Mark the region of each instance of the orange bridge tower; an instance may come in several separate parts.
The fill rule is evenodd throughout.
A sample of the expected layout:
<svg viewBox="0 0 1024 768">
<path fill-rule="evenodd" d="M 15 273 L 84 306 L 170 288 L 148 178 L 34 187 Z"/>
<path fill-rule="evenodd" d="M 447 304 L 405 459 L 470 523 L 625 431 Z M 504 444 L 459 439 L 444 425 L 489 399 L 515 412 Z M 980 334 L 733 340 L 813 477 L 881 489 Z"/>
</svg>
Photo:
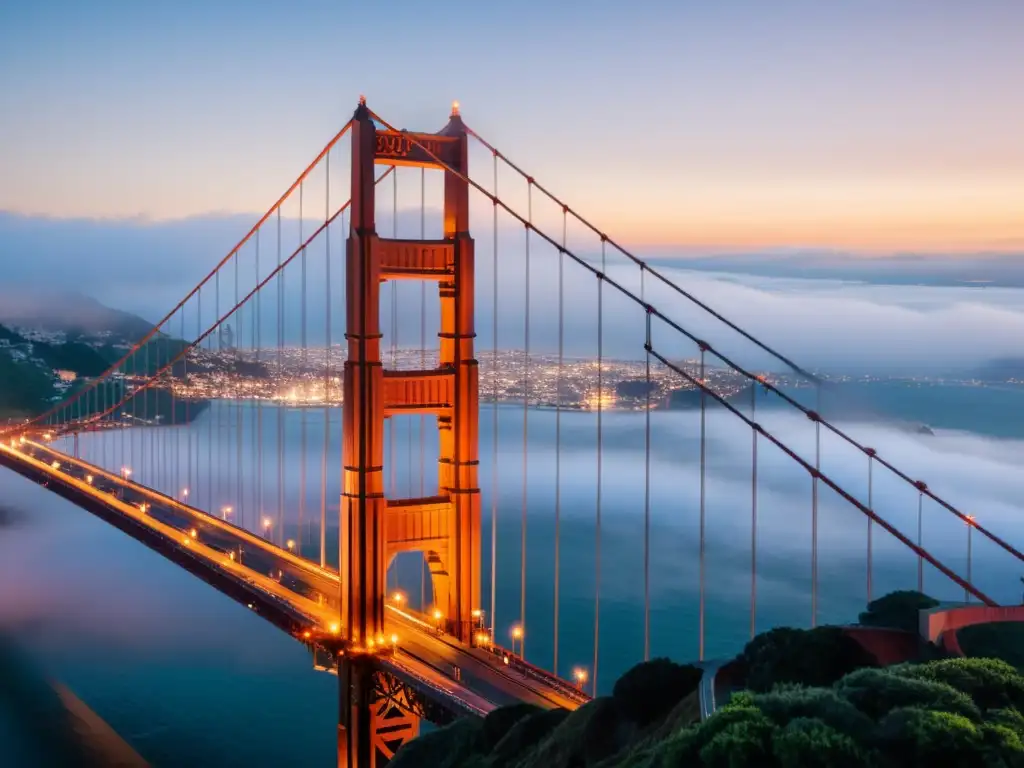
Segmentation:
<svg viewBox="0 0 1024 768">
<path fill-rule="evenodd" d="M 445 629 L 468 643 L 474 626 L 473 612 L 480 606 L 481 568 L 480 494 L 478 482 L 478 364 L 474 354 L 474 244 L 469 232 L 468 136 L 456 106 L 447 125 L 436 135 L 379 129 L 362 99 L 352 125 L 351 226 L 347 244 L 346 329 L 348 352 L 344 370 L 343 442 L 344 471 L 340 512 L 341 629 L 351 649 L 365 648 L 367 641 L 385 632 L 386 568 L 400 551 L 421 551 L 430 569 L 434 600 L 431 609 L 441 612 Z M 384 370 L 381 357 L 380 283 L 399 279 L 437 281 L 440 298 L 439 364 L 435 370 Z M 375 224 L 375 168 L 376 164 L 419 167 L 444 171 L 444 235 L 442 240 L 404 240 L 378 237 Z M 435 415 L 439 434 L 439 465 L 436 492 L 427 498 L 389 499 L 384 496 L 384 423 L 391 415 L 418 413 Z M 351 661 L 342 675 L 342 724 L 350 752 L 368 749 L 376 734 L 368 673 Z"/>
</svg>

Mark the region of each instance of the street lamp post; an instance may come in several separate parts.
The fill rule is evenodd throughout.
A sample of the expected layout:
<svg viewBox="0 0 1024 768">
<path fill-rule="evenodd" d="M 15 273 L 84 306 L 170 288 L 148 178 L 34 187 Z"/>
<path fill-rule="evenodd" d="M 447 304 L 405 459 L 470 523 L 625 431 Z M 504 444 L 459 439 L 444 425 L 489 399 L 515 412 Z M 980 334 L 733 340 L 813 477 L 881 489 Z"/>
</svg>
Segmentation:
<svg viewBox="0 0 1024 768">
<path fill-rule="evenodd" d="M 586 669 L 582 667 L 576 667 L 573 671 L 573 676 L 578 688 L 581 692 L 583 691 L 588 678 L 588 674 Z"/>
<path fill-rule="evenodd" d="M 514 656 L 516 653 L 516 643 L 519 642 L 520 648 L 522 647 L 522 642 L 524 638 L 524 631 L 521 625 L 514 625 L 511 631 L 512 645 L 512 652 Z"/>
</svg>

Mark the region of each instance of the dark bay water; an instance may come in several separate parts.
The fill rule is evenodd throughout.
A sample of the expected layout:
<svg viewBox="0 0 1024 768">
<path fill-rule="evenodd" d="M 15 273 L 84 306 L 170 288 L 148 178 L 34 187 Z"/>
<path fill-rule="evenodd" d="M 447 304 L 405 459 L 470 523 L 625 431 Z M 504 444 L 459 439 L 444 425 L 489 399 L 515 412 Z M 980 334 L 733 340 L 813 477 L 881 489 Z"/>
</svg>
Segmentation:
<svg viewBox="0 0 1024 768">
<path fill-rule="evenodd" d="M 0 534 L 0 619 L 54 676 L 65 683 L 156 765 L 331 765 L 335 756 L 336 679 L 314 671 L 305 650 L 249 612 L 87 513 L 12 475 L 0 475 L 2 504 L 21 511 Z M 602 415 L 599 688 L 606 691 L 617 675 L 644 656 L 645 509 L 649 509 L 650 653 L 685 660 L 698 656 L 699 418 L 695 412 L 651 413 L 650 505 L 646 505 L 645 414 L 612 412 Z M 116 470 L 131 465 L 133 478 L 177 495 L 188 486 L 192 503 L 218 510 L 230 504 L 234 519 L 256 529 L 284 508 L 287 536 L 298 536 L 307 555 L 318 556 L 324 412 L 217 403 L 187 430 L 143 430 L 81 438 L 82 455 Z M 529 659 L 549 667 L 553 659 L 556 502 L 559 510 L 559 670 L 594 665 L 598 463 L 596 415 L 562 413 L 558 435 L 554 411 L 531 411 L 528 416 L 526 479 L 526 649 Z M 857 420 L 849 430 L 1019 546 L 1024 428 L 1001 409 L 1024 407 L 1024 391 L 953 387 L 938 391 L 885 383 L 852 386 L 850 401 L 869 400 L 870 411 L 932 426 L 934 437 Z M 751 582 L 751 436 L 721 412 L 708 413 L 706 496 L 706 656 L 733 655 L 749 637 Z M 756 629 L 782 624 L 808 626 L 811 619 L 811 485 L 806 473 L 762 441 L 759 447 Z M 497 450 L 492 410 L 482 409 L 480 427 L 485 562 L 490 559 L 492 504 L 497 510 L 497 592 L 495 626 L 500 640 L 519 619 L 524 479 L 523 408 L 503 405 L 497 412 Z M 866 518 L 824 487 L 819 489 L 818 622 L 852 622 L 866 601 Z M 428 428 L 421 474 L 419 416 L 397 420 L 385 457 L 394 466 L 392 496 L 416 496 L 436 482 L 436 436 Z M 975 533 L 972 543 L 972 571 L 978 586 L 1000 601 L 1020 601 L 1017 565 Z M 874 592 L 916 587 L 918 560 L 877 526 L 874 532 Z M 925 547 L 961 574 L 967 569 L 966 528 L 931 502 L 925 502 Z M 880 514 L 916 538 L 917 493 L 875 470 L 873 501 Z M 832 438 L 822 438 L 822 470 L 865 500 L 868 470 L 863 456 Z M 758 417 L 806 456 L 814 455 L 813 424 L 765 407 Z M 340 474 L 340 410 L 328 413 L 327 518 L 336 521 Z M 391 571 L 392 586 L 419 598 L 419 561 L 406 556 Z M 963 599 L 963 592 L 928 565 L 925 569 L 925 590 L 945 599 Z M 490 608 L 490 568 L 484 570 L 484 608 Z M 849 418 L 867 419 L 863 408 Z"/>
</svg>

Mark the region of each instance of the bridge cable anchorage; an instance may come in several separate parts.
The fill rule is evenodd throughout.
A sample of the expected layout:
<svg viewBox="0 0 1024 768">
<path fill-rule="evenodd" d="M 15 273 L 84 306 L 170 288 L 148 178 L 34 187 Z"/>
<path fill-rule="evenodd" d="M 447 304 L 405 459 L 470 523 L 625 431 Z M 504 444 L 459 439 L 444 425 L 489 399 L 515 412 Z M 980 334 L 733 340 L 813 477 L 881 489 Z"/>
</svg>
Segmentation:
<svg viewBox="0 0 1024 768">
<path fill-rule="evenodd" d="M 732 329 L 787 366 L 795 373 L 809 381 L 816 381 L 816 377 L 777 351 L 760 341 L 675 283 L 649 264 L 633 254 L 620 244 L 610 238 L 593 224 L 542 185 L 533 180 L 533 185 L 554 203 L 568 212 L 585 227 L 607 242 L 624 256 L 648 272 L 672 291 L 682 296 Z M 525 178 L 534 179 L 530 175 L 467 125 L 466 133 L 477 140 L 513 170 Z"/>
<path fill-rule="evenodd" d="M 813 466 L 781 440 L 758 423 L 753 422 L 727 400 L 699 381 L 679 366 L 671 362 L 656 350 L 652 350 L 652 355 L 668 368 L 690 383 L 702 388 L 705 392 L 739 419 L 755 430 L 810 474 L 817 473 L 820 480 L 850 504 L 869 517 L 908 548 L 928 562 L 955 583 L 967 590 L 987 606 L 997 606 L 997 603 L 961 577 L 924 549 L 918 546 L 894 526 L 876 514 L 855 497 L 840 486 L 825 473 L 817 471 Z"/>
<path fill-rule="evenodd" d="M 498 508 L 498 463 L 499 419 L 498 406 L 499 396 L 498 381 L 498 310 L 499 294 L 498 285 L 499 263 L 498 228 L 498 207 L 492 206 L 493 220 L 492 233 L 493 241 L 492 252 L 493 256 L 492 277 L 492 364 L 491 368 L 492 388 L 492 454 L 491 521 L 491 558 L 490 627 L 491 643 L 496 642 L 497 526 Z M 493 161 L 493 171 L 494 197 L 498 193 L 498 165 L 496 156 Z"/>
<path fill-rule="evenodd" d="M 705 362 L 706 349 L 704 344 L 700 344 L 700 428 L 699 461 L 699 646 L 698 659 L 703 662 L 705 658 L 705 636 L 706 570 L 706 400 L 707 382 Z"/>
<path fill-rule="evenodd" d="M 236 252 L 256 234 L 262 224 L 272 216 L 305 178 L 310 174 L 327 152 L 332 147 L 350 130 L 353 121 L 349 120 L 331 139 L 321 152 L 307 167 L 286 191 L 237 244 L 229 251 L 197 286 L 191 291 L 118 360 L 110 366 L 89 386 L 77 391 L 64 400 L 30 420 L 25 424 L 17 426 L 20 431 L 32 425 L 46 424 L 51 417 L 59 414 L 60 410 L 75 400 L 85 396 L 88 391 L 105 386 L 110 376 L 117 373 L 128 360 L 146 344 L 160 333 L 163 328 L 186 303 L 196 295 L 201 287 L 211 280 Z"/>
<path fill-rule="evenodd" d="M 330 433 L 332 342 L 332 314 L 331 267 L 332 255 L 330 245 L 330 225 L 325 230 L 325 346 L 323 428 L 324 432 L 321 461 L 319 540 L 319 560 L 321 568 L 327 568 L 326 547 L 328 453 L 330 449 Z M 325 202 L 324 221 L 328 221 L 330 217 L 330 165 L 331 153 L 325 157 Z"/>
<path fill-rule="evenodd" d="M 527 220 L 504 201 L 490 194 L 477 182 L 448 164 L 413 135 L 405 132 L 406 138 L 429 157 L 434 163 L 463 180 L 525 226 L 531 226 Z M 810 410 L 777 386 L 753 374 L 710 345 L 707 349 L 719 360 L 735 372 L 752 381 L 756 381 L 788 404 L 806 415 Z M 697 337 L 656 308 L 644 302 L 632 292 L 606 275 L 604 280 L 621 294 L 653 314 L 672 329 L 695 342 L 699 341 Z M 983 526 L 974 521 L 972 525 L 982 534 L 1023 563 L 1024 554 Z M 863 452 L 866 447 L 833 424 L 823 419 L 821 423 L 829 431 L 852 446 Z M 930 490 L 924 494 L 966 523 L 968 516 Z M 913 485 L 915 481 L 892 464 L 876 455 L 877 462 L 907 484 Z M 580 266 L 596 275 L 598 271 L 584 259 L 567 248 L 564 253 Z M 644 262 L 644 269 L 678 292 L 682 290 L 650 266 Z M 558 242 L 541 230 L 533 229 L 539 236 L 551 245 L 558 249 Z M 791 363 L 787 363 L 808 380 L 813 382 L 819 379 Z M 380 117 L 371 112 L 376 120 L 390 130 L 396 130 Z M 550 197 L 549 193 L 535 181 L 534 186 Z M 584 222 L 589 229 L 600 235 L 600 230 Z M 490 148 L 480 137 L 467 129 L 469 133 Z M 620 248 L 610 237 L 608 241 L 613 247 Z M 553 198 L 560 205 L 565 205 L 559 199 Z M 633 258 L 635 262 L 642 263 L 640 259 Z"/>
<path fill-rule="evenodd" d="M 753 639 L 756 635 L 757 593 L 757 556 L 758 470 L 758 433 L 756 429 L 752 429 L 751 500 L 751 591 L 750 614 L 750 638 Z M 756 423 L 756 400 L 757 390 L 756 383 L 752 382 L 750 387 L 751 391 L 751 421 Z"/>
<path fill-rule="evenodd" d="M 644 661 L 650 660 L 650 527 L 651 497 L 651 392 L 652 385 L 650 349 L 652 345 L 651 334 L 651 315 L 645 312 L 645 341 L 644 345 L 645 355 L 645 477 L 644 502 Z M 645 299 L 646 289 L 645 270 L 640 269 L 641 299 Z"/>
</svg>

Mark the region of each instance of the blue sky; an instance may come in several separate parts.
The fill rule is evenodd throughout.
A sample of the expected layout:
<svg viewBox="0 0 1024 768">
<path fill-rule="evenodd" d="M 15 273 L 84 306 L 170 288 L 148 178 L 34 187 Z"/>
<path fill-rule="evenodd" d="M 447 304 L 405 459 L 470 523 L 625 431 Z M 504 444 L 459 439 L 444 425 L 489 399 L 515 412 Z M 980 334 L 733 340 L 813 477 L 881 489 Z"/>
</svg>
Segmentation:
<svg viewBox="0 0 1024 768">
<path fill-rule="evenodd" d="M 1024 5 L 1014 0 L 825 3 L 797 0 L 773 2 L 449 2 L 444 4 L 161 0 L 36 0 L 0 8 L 0 210 L 62 217 L 167 218 L 264 210 L 349 115 L 361 92 L 384 117 L 404 127 L 432 130 L 443 124 L 451 99 L 460 99 L 467 121 L 580 208 L 633 243 L 703 247 L 820 246 L 858 250 L 1015 250 L 1024 243 L 1024 100 Z"/>
</svg>

